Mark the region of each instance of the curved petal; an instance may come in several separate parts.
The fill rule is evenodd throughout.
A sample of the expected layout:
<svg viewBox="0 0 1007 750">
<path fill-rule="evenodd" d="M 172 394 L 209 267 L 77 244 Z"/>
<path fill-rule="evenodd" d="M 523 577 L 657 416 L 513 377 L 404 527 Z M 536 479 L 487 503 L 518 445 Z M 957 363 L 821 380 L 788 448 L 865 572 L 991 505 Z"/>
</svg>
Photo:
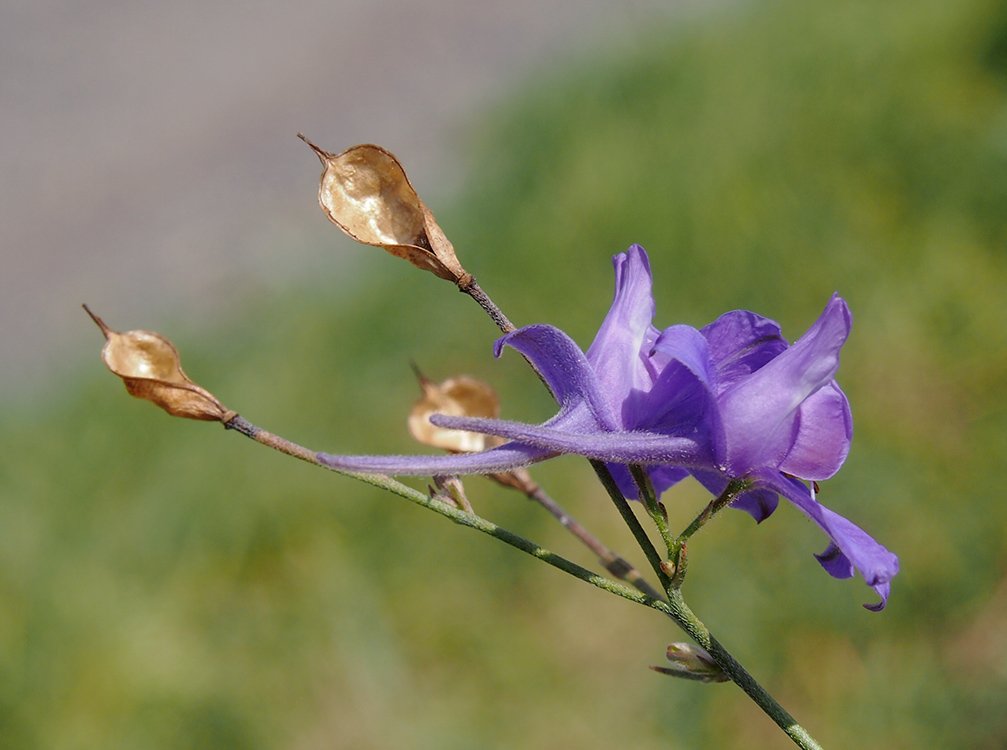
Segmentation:
<svg viewBox="0 0 1007 750">
<path fill-rule="evenodd" d="M 315 455 L 320 463 L 328 467 L 344 471 L 399 476 L 422 476 L 500 473 L 523 467 L 554 456 L 554 452 L 527 445 L 507 444 L 484 452 L 433 456 L 415 455 L 337 455 L 320 452 Z"/>
<path fill-rule="evenodd" d="M 816 558 L 825 570 L 833 577 L 839 579 L 847 579 L 853 576 L 855 572 L 855 568 L 851 562 L 833 542 L 830 542 L 825 551 L 819 554 L 815 554 Z"/>
<path fill-rule="evenodd" d="M 778 472 L 762 472 L 758 478 L 759 483 L 768 486 L 783 495 L 795 505 L 830 537 L 830 546 L 820 555 L 816 555 L 825 570 L 834 577 L 847 578 L 852 574 L 852 567 L 861 573 L 867 584 L 877 592 L 881 599 L 880 603 L 863 606 L 874 611 L 880 611 L 886 605 L 890 590 L 891 581 L 899 570 L 898 558 L 858 526 L 814 500 L 806 486 L 801 482 L 784 476 Z"/>
<path fill-rule="evenodd" d="M 716 375 L 716 388 L 718 393 L 759 369 L 787 349 L 789 343 L 783 338 L 779 325 L 774 321 L 747 310 L 735 310 L 722 315 L 699 331 L 708 342 L 711 363 Z"/>
<path fill-rule="evenodd" d="M 779 467 L 794 443 L 797 433 L 797 412 L 802 403 L 815 392 L 832 381 L 839 364 L 839 352 L 849 333 L 851 320 L 848 308 L 841 298 L 835 294 L 817 321 L 796 343 L 749 376 L 738 381 L 724 392 L 718 400 L 727 444 L 727 474 L 739 477 L 761 467 Z"/>
<path fill-rule="evenodd" d="M 654 314 L 654 302 L 652 294 L 652 279 L 647 252 L 639 245 L 634 244 L 625 252 L 612 257 L 616 278 L 614 299 L 609 311 L 586 355 L 601 384 L 611 396 L 613 403 L 622 403 L 633 390 L 649 390 L 651 378 L 644 360 L 641 356 Z"/>
<path fill-rule="evenodd" d="M 832 381 L 805 400 L 798 410 L 797 433 L 792 448 L 780 465 L 780 470 L 801 478 L 811 480 L 822 480 L 833 476 L 843 464 L 849 451 L 852 435 L 852 417 L 846 396 L 836 383 Z"/>
<path fill-rule="evenodd" d="M 569 411 L 583 402 L 600 423 L 607 429 L 613 430 L 619 428 L 610 399 L 603 390 L 588 360 L 574 341 L 562 331 L 550 325 L 538 324 L 524 327 L 502 337 L 495 344 L 495 355 L 500 356 L 503 346 L 509 346 L 525 356 L 545 380 L 563 411 Z"/>
<path fill-rule="evenodd" d="M 686 468 L 708 466 L 710 460 L 705 446 L 690 438 L 643 432 L 606 432 L 590 430 L 579 432 L 547 425 L 539 426 L 504 420 L 433 415 L 429 419 L 436 426 L 495 435 L 557 453 L 572 453 L 608 462 L 627 464 L 663 464 Z"/>
<path fill-rule="evenodd" d="M 652 389 L 641 401 L 642 416 L 630 427 L 661 433 L 692 436 L 708 442 L 714 462 L 719 463 L 724 453 L 724 436 L 718 407 L 714 396 L 715 376 L 711 366 L 708 343 L 699 331 L 687 325 L 675 325 L 664 330 L 653 344 L 653 353 L 660 356 L 664 362 L 664 366 Z"/>
<path fill-rule="evenodd" d="M 730 507 L 748 513 L 757 523 L 761 523 L 774 513 L 779 504 L 779 496 L 776 492 L 762 488 L 757 488 L 744 493 L 731 503 Z"/>
<path fill-rule="evenodd" d="M 666 364 L 675 361 L 679 362 L 690 371 L 706 386 L 712 391 L 714 384 L 714 376 L 711 366 L 709 345 L 705 337 L 693 327 L 682 324 L 670 326 L 662 331 L 653 345 L 651 353 L 659 352 L 664 355 Z"/>
</svg>

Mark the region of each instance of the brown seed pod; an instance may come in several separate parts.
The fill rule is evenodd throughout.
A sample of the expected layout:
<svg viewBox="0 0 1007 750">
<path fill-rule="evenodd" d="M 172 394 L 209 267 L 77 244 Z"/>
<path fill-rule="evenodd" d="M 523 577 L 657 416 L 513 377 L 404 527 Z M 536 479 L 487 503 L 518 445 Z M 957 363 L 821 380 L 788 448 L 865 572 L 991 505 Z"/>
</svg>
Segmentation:
<svg viewBox="0 0 1007 750">
<path fill-rule="evenodd" d="M 445 414 L 455 416 L 494 418 L 499 417 L 499 401 L 494 389 L 481 381 L 464 375 L 451 378 L 436 384 L 424 376 L 414 364 L 413 368 L 422 389 L 422 395 L 414 404 L 408 419 L 409 432 L 420 443 L 456 453 L 476 452 L 489 449 L 506 442 L 499 437 L 466 431 L 447 429 L 433 425 L 429 420 L 431 414 Z M 525 469 L 521 468 L 509 472 L 486 475 L 502 485 L 530 494 L 540 489 Z"/>
<path fill-rule="evenodd" d="M 478 433 L 441 428 L 430 423 L 429 417 L 434 414 L 445 414 L 453 416 L 496 418 L 499 414 L 498 398 L 492 388 L 483 382 L 464 375 L 447 379 L 439 383 L 431 382 L 416 369 L 423 395 L 414 403 L 408 419 L 409 432 L 420 443 L 454 452 L 463 453 L 481 451 L 491 447 L 499 442 L 496 438 Z"/>
<path fill-rule="evenodd" d="M 171 342 L 157 333 L 141 330 L 118 332 L 110 328 L 84 304 L 84 308 L 101 330 L 106 340 L 100 356 L 108 369 L 121 378 L 128 392 L 135 397 L 150 401 L 174 416 L 199 420 L 227 422 L 237 414 L 222 405 L 216 397 L 190 380 L 181 367 L 179 354 Z"/>
<path fill-rule="evenodd" d="M 429 210 L 416 193 L 400 163 L 394 155 L 379 146 L 367 144 L 352 147 L 338 154 L 332 154 L 315 145 L 302 134 L 297 134 L 320 158 L 323 167 L 318 194 L 319 204 L 329 219 L 351 238 L 361 243 L 380 247 L 394 255 L 405 259 L 417 267 L 458 284 L 466 283 L 472 279 L 458 261 L 453 248 Z"/>
</svg>

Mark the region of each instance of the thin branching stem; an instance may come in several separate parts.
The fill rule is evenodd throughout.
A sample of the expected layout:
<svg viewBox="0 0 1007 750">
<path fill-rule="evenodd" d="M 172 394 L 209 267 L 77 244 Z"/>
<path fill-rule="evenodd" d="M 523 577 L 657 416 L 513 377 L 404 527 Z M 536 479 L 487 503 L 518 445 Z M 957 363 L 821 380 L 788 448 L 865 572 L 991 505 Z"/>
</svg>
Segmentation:
<svg viewBox="0 0 1007 750">
<path fill-rule="evenodd" d="M 558 520 L 560 524 L 579 540 L 598 557 L 599 561 L 609 573 L 621 580 L 625 580 L 643 593 L 655 599 L 663 599 L 663 595 L 654 588 L 630 562 L 608 547 L 576 520 L 540 487 L 536 485 L 525 493 L 531 499 L 539 504 Z"/>
<path fill-rule="evenodd" d="M 678 541 L 683 543 L 722 510 L 730 505 L 741 494 L 752 485 L 749 479 L 737 479 L 730 482 L 721 495 L 713 499 L 685 530 L 678 535 Z"/>
<path fill-rule="evenodd" d="M 638 591 L 593 572 L 544 548 L 525 538 L 473 513 L 467 512 L 435 497 L 430 497 L 385 475 L 343 471 L 327 465 L 320 460 L 316 452 L 254 425 L 238 415 L 224 423 L 224 427 L 246 436 L 265 446 L 320 467 L 388 491 L 400 497 L 460 524 L 489 535 L 585 582 L 634 602 L 654 608 L 669 614 L 670 610 L 660 595 L 654 596 Z"/>
<path fill-rule="evenodd" d="M 670 617 L 700 645 L 708 651 L 718 666 L 752 698 L 800 747 L 806 750 L 822 750 L 806 731 L 754 679 L 709 632 L 707 628 L 686 605 L 678 589 L 670 588 L 668 600 L 646 594 L 593 572 L 477 515 L 462 510 L 444 501 L 430 497 L 387 476 L 338 470 L 321 462 L 316 452 L 258 427 L 238 415 L 224 423 L 225 428 L 238 432 L 265 446 L 315 465 L 378 487 L 443 516 L 460 525 L 468 527 L 490 536 L 580 580 L 607 592 L 658 611 Z"/>
<path fill-rule="evenodd" d="M 668 587 L 670 580 L 664 569 L 661 558 L 646 532 L 627 501 L 623 495 L 610 471 L 603 461 L 591 460 L 591 465 L 603 486 L 609 495 L 613 503 L 630 530 L 664 588 Z"/>
<path fill-rule="evenodd" d="M 473 276 L 467 276 L 457 283 L 459 291 L 471 297 L 481 307 L 504 334 L 508 334 L 517 329 L 502 311 L 482 289 Z"/>
<path fill-rule="evenodd" d="M 676 540 L 669 529 L 668 518 L 665 509 L 658 499 L 651 480 L 644 467 L 637 465 L 630 465 L 630 471 L 638 490 L 638 495 L 655 524 L 666 547 L 668 558 L 672 559 L 677 549 Z"/>
</svg>

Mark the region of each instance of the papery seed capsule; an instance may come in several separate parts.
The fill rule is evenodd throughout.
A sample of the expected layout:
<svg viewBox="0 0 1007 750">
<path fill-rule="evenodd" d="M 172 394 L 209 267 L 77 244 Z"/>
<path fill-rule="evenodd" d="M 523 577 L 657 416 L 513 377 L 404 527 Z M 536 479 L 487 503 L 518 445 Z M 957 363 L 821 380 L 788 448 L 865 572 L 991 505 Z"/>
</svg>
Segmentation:
<svg viewBox="0 0 1007 750">
<path fill-rule="evenodd" d="M 118 332 L 111 329 L 84 304 L 85 310 L 101 330 L 106 340 L 100 356 L 108 369 L 121 378 L 128 392 L 135 397 L 150 401 L 174 416 L 198 420 L 227 422 L 237 414 L 223 406 L 215 396 L 192 381 L 182 370 L 178 353 L 169 340 L 154 332 L 142 330 Z"/>
<path fill-rule="evenodd" d="M 499 416 L 499 400 L 492 388 L 479 380 L 464 375 L 455 377 L 436 383 L 429 380 L 414 366 L 422 391 L 421 397 L 414 403 L 408 419 L 409 431 L 417 441 L 427 445 L 459 453 L 482 451 L 492 446 L 494 439 L 483 434 L 442 428 L 431 424 L 429 417 L 433 414 L 444 414 L 456 416 L 495 418 Z"/>
<path fill-rule="evenodd" d="M 449 378 L 439 383 L 435 383 L 424 376 L 414 363 L 413 368 L 422 390 L 422 395 L 414 404 L 408 418 L 408 425 L 411 435 L 420 443 L 457 453 L 463 453 L 483 451 L 505 442 L 499 437 L 472 432 L 439 427 L 429 422 L 432 414 L 444 414 L 455 416 L 494 418 L 499 417 L 499 400 L 494 390 L 483 382 L 465 375 Z M 498 483 L 530 495 L 540 489 L 527 470 L 520 468 L 509 472 L 487 475 Z"/>
<path fill-rule="evenodd" d="M 315 152 L 323 166 L 318 193 L 319 204 L 326 216 L 346 234 L 358 242 L 383 248 L 388 252 L 440 277 L 459 284 L 472 279 L 458 261 L 453 248 L 429 210 L 416 193 L 397 158 L 382 147 L 370 144 L 354 146 L 338 154 L 328 153 L 299 133 L 300 138 Z"/>
</svg>

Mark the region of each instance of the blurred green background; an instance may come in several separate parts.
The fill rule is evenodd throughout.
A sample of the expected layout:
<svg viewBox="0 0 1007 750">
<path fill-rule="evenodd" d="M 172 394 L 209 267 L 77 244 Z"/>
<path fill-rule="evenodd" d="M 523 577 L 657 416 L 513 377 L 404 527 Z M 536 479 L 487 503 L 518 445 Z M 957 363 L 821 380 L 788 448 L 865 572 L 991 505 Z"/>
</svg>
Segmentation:
<svg viewBox="0 0 1007 750">
<path fill-rule="evenodd" d="M 671 28 L 644 29 L 633 47 L 596 50 L 563 70 L 548 71 L 484 118 L 472 140 L 467 182 L 454 204 L 433 207 L 466 264 L 515 323 L 556 323 L 586 347 L 610 304 L 611 255 L 638 241 L 652 254 L 659 324 L 704 324 L 728 308 L 751 308 L 776 319 L 793 339 L 813 321 L 835 289 L 847 299 L 856 319 L 839 377 L 855 409 L 855 445 L 844 470 L 821 488 L 823 501 L 863 526 L 902 557 L 889 608 L 875 615 L 859 607 L 873 595 L 860 581 L 832 581 L 810 555 L 826 546 L 821 533 L 787 505 L 759 528 L 741 513 L 727 514 L 694 540 L 686 595 L 711 628 L 826 747 L 1007 747 L 1007 515 L 1001 477 L 1007 450 L 1007 324 L 1001 301 L 1007 279 L 1007 11 L 1001 2 L 773 2 L 733 5 Z M 0 437 L 0 669 L 0 745 L 13 748 L 607 748 L 786 748 L 790 743 L 734 686 L 685 684 L 647 671 L 681 635 L 660 616 L 575 582 L 506 547 L 368 488 L 270 452 L 210 425 L 173 420 L 130 398 L 95 360 L 81 363 L 76 379 L 29 410 L 8 403 Z M 494 384 L 508 417 L 541 420 L 552 414 L 550 399 L 517 356 L 490 357 L 495 330 L 474 305 L 450 286 L 370 248 L 353 248 L 332 242 L 358 259 L 317 268 L 301 288 L 248 297 L 247 309 L 197 330 L 170 320 L 108 320 L 114 328 L 151 327 L 173 338 L 191 375 L 252 421 L 311 447 L 342 452 L 413 452 L 403 421 L 417 389 L 407 366 L 412 357 L 435 379 L 464 371 Z M 536 468 L 534 475 L 580 519 L 630 557 L 640 559 L 585 462 L 567 457 Z M 479 512 L 589 566 L 594 562 L 543 513 L 519 497 L 473 477 L 468 490 Z M 676 527 L 691 518 L 706 500 L 694 485 L 665 495 Z"/>
</svg>

